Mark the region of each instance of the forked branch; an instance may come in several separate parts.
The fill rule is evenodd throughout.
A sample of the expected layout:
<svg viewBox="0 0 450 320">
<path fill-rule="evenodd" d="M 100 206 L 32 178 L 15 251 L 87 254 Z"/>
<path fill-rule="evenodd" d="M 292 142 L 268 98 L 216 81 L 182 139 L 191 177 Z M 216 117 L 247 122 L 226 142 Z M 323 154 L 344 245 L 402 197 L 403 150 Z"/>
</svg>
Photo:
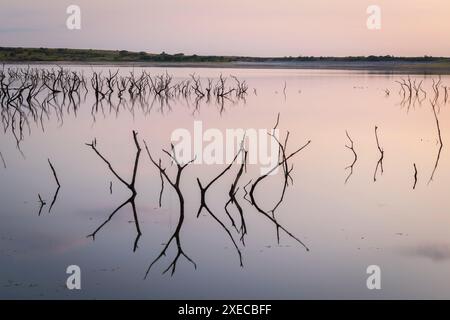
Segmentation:
<svg viewBox="0 0 450 320">
<path fill-rule="evenodd" d="M 161 252 L 150 264 L 146 271 L 144 279 L 147 277 L 153 265 L 160 259 L 165 256 L 168 249 L 172 242 L 174 242 L 177 248 L 177 253 L 172 261 L 169 265 L 163 272 L 163 274 L 170 270 L 172 276 L 175 272 L 178 260 L 183 255 L 187 260 L 193 264 L 196 270 L 196 264 L 184 251 L 181 244 L 180 234 L 185 218 L 185 213 L 184 198 L 180 186 L 181 177 L 184 169 L 196 159 L 193 159 L 185 164 L 180 164 L 176 158 L 173 145 L 172 146 L 172 154 L 165 150 L 163 150 L 176 164 L 177 171 L 175 179 L 171 179 L 166 172 L 166 168 L 161 167 L 161 159 L 157 163 L 153 158 L 145 141 L 144 142 L 145 148 L 152 164 L 158 169 L 160 173 L 172 187 L 177 194 L 179 202 L 179 219 L 175 230 L 165 245 Z"/>
<path fill-rule="evenodd" d="M 353 161 L 350 165 L 345 168 L 345 170 L 350 169 L 350 171 L 345 181 L 346 184 L 350 178 L 353 174 L 353 172 L 354 166 L 357 161 L 358 157 L 356 152 L 354 148 L 354 142 L 351 138 L 348 132 L 346 130 L 346 135 L 349 141 L 350 141 L 350 145 L 345 145 L 345 147 L 352 151 L 354 157 Z"/>
<path fill-rule="evenodd" d="M 110 170 L 116 178 L 124 184 L 132 193 L 130 198 L 116 208 L 104 222 L 92 233 L 87 236 L 95 240 L 96 235 L 113 217 L 118 211 L 126 205 L 130 204 L 132 208 L 135 225 L 137 234 L 136 238 L 134 242 L 133 251 L 137 249 L 139 240 L 142 234 L 140 228 L 138 217 L 136 209 L 135 200 L 137 193 L 135 188 L 135 184 L 139 162 L 141 152 L 141 148 L 137 139 L 137 132 L 133 130 L 133 139 L 137 150 L 135 158 L 131 182 L 126 182 L 114 169 L 111 164 L 97 149 L 95 140 L 91 143 L 86 145 L 92 148 L 95 152 L 107 165 Z"/>
<path fill-rule="evenodd" d="M 231 163 L 218 175 L 213 179 L 204 187 L 201 182 L 199 178 L 197 178 L 197 182 L 200 189 L 201 201 L 200 206 L 197 213 L 197 219 L 204 208 L 209 214 L 221 227 L 227 234 L 232 242 L 238 254 L 239 258 L 240 266 L 243 267 L 242 255 L 240 250 L 229 229 L 225 225 L 212 211 L 209 207 L 206 200 L 206 194 L 209 188 L 225 174 L 232 166 L 243 149 L 241 148 L 237 153 Z M 232 226 L 237 230 L 235 223 L 230 214 L 226 211 L 227 214 L 232 223 Z"/>
<path fill-rule="evenodd" d="M 57 184 L 57 188 L 53 197 L 53 199 L 49 208 L 49 210 L 48 212 L 50 213 L 57 199 L 58 194 L 61 187 L 60 183 L 58 178 L 54 167 L 49 158 L 48 161 L 48 162 L 54 177 Z"/>
<path fill-rule="evenodd" d="M 229 199 L 226 204 L 224 208 L 227 214 L 230 218 L 234 226 L 236 227 L 234 221 L 231 217 L 231 213 L 227 210 L 229 205 L 234 204 L 234 205 L 239 213 L 240 219 L 240 227 L 238 231 L 241 235 L 240 240 L 244 246 L 245 244 L 245 236 L 247 233 L 247 229 L 245 220 L 243 210 L 239 202 L 236 197 L 237 192 L 239 191 L 239 187 L 237 187 L 239 181 L 243 174 L 246 167 L 248 151 L 244 151 L 243 160 L 234 181 L 233 182 L 229 191 Z"/>
<path fill-rule="evenodd" d="M 381 171 L 381 175 L 382 175 L 384 171 L 383 167 L 384 151 L 380 146 L 378 135 L 378 128 L 379 127 L 375 126 L 375 135 L 376 139 L 377 147 L 380 153 L 380 157 L 376 165 L 373 178 L 374 182 L 376 182 L 376 178 L 378 170 L 379 168 Z"/>
<path fill-rule="evenodd" d="M 298 242 L 309 252 L 309 249 L 300 239 L 295 236 L 277 221 L 273 216 L 269 214 L 269 211 L 266 211 L 261 208 L 256 200 L 255 196 L 255 192 L 258 185 L 266 178 L 270 175 L 281 166 L 285 166 L 288 160 L 300 152 L 308 146 L 312 142 L 310 140 L 295 151 L 288 155 L 284 155 L 280 161 L 270 170 L 265 174 L 260 176 L 256 180 L 252 185 L 249 193 L 250 197 L 250 201 L 252 205 L 256 208 L 256 210 L 268 219 L 273 223 L 274 223 L 277 229 L 277 234 L 279 229 L 283 231 L 289 236 Z M 277 140 L 277 141 L 281 149 L 281 143 Z M 286 171 L 285 176 L 286 178 Z"/>
</svg>

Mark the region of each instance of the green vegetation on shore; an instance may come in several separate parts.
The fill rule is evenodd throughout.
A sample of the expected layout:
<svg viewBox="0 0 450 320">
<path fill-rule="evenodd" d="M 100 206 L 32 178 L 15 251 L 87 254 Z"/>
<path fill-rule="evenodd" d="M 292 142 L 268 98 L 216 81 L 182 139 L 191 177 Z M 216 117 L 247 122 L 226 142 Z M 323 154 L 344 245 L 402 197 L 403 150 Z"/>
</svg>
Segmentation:
<svg viewBox="0 0 450 320">
<path fill-rule="evenodd" d="M 352 62 L 396 62 L 419 63 L 429 63 L 450 64 L 450 58 L 425 56 L 419 57 L 370 56 L 334 57 L 314 57 L 310 56 L 288 57 L 253 57 L 231 56 L 208 56 L 176 54 L 168 54 L 164 52 L 160 54 L 155 54 L 143 52 L 134 52 L 123 50 L 106 50 L 84 49 L 44 48 L 16 48 L 0 47 L 0 62 L 43 62 L 47 61 L 88 62 L 160 62 L 197 63 L 205 62 L 214 63 L 240 62 L 255 63 L 301 62 L 335 62 L 339 63 Z"/>
</svg>

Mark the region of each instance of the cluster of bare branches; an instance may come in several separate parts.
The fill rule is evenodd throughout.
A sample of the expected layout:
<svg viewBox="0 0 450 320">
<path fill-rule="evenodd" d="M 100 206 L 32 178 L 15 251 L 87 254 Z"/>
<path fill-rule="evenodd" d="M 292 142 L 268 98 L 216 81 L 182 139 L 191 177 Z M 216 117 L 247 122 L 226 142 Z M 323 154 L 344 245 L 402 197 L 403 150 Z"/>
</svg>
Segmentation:
<svg viewBox="0 0 450 320">
<path fill-rule="evenodd" d="M 439 121 L 437 108 L 433 100 L 430 100 L 431 107 L 434 117 L 436 125 L 437 131 L 437 135 L 436 144 L 438 145 L 438 149 L 431 175 L 428 181 L 428 185 L 434 180 L 435 174 L 439 165 L 439 163 L 444 144 L 442 139 L 440 123 Z M 378 126 L 375 126 L 375 139 L 378 151 L 380 155 L 375 168 L 373 176 L 373 181 L 376 182 L 377 181 L 378 171 L 382 175 L 384 172 L 383 162 L 384 158 L 384 149 L 381 147 L 378 134 Z M 352 175 L 354 166 L 357 161 L 358 156 L 354 148 L 354 141 L 346 130 L 346 136 L 350 143 L 349 145 L 345 145 L 353 154 L 353 159 L 352 163 L 345 168 L 345 170 L 350 170 L 344 182 L 347 183 Z M 413 163 L 414 174 L 413 177 L 414 178 L 413 191 L 416 187 L 418 182 L 418 172 L 417 168 L 416 163 Z"/>
<path fill-rule="evenodd" d="M 115 72 L 108 71 L 108 75 L 103 76 L 101 72 L 93 72 L 91 80 L 91 85 L 94 92 L 95 102 L 92 108 L 93 114 L 103 107 L 102 103 L 106 100 L 109 106 L 117 112 L 122 105 L 129 106 L 127 101 L 131 101 L 131 109 L 134 108 L 135 103 L 139 103 L 142 109 L 149 113 L 156 102 L 159 106 L 159 111 L 163 112 L 172 110 L 170 103 L 173 99 L 183 99 L 189 104 L 193 99 L 194 105 L 194 113 L 199 111 L 201 100 L 210 103 L 213 99 L 219 107 L 220 112 L 223 112 L 225 108 L 225 101 L 235 102 L 234 98 L 238 100 L 244 99 L 247 94 L 248 87 L 245 81 L 240 80 L 234 76 L 230 77 L 236 81 L 232 86 L 227 84 L 227 78 L 220 74 L 219 78 L 215 80 L 209 78 L 204 80 L 192 73 L 188 79 L 175 82 L 173 76 L 166 73 L 153 76 L 144 70 L 137 76 L 133 70 L 129 75 L 119 75 L 118 70 Z M 118 102 L 114 103 L 114 96 L 116 93 Z"/>
<path fill-rule="evenodd" d="M 24 130 L 31 132 L 30 121 L 40 124 L 43 129 L 43 118 L 48 117 L 52 109 L 54 110 L 58 120 L 62 122 L 62 115 L 65 109 L 68 113 L 72 108 L 75 113 L 81 101 L 80 92 L 83 87 L 87 94 L 87 88 L 84 74 L 61 68 L 55 69 L 19 68 L 7 68 L 3 67 L 0 71 L 0 106 L 1 122 L 6 133 L 9 129 L 15 138 L 17 145 L 20 151 L 19 143 L 24 139 Z M 61 101 L 58 101 L 59 96 Z"/>
<path fill-rule="evenodd" d="M 197 213 L 197 219 L 204 210 L 220 227 L 226 233 L 237 252 L 240 266 L 243 266 L 241 246 L 245 246 L 245 237 L 247 233 L 247 225 L 241 200 L 237 195 L 240 190 L 246 191 L 243 199 L 247 200 L 256 211 L 264 216 L 275 226 L 278 244 L 280 240 L 280 232 L 283 232 L 296 241 L 309 251 L 309 249 L 302 241 L 279 222 L 275 214 L 284 199 L 287 187 L 293 183 L 292 173 L 293 167 L 288 161 L 308 146 L 311 141 L 309 141 L 292 153 L 287 154 L 287 146 L 289 138 L 289 131 L 282 143 L 274 132 L 278 125 L 279 115 L 273 132 L 269 134 L 278 144 L 278 162 L 266 173 L 258 177 L 252 185 L 249 193 L 246 189 L 252 181 L 243 186 L 239 183 L 247 172 L 247 159 L 248 151 L 244 148 L 245 135 L 239 149 L 231 162 L 210 181 L 204 185 L 198 176 L 197 181 L 200 192 L 200 204 Z M 197 268 L 195 262 L 187 254 L 182 246 L 181 233 L 186 214 L 184 197 L 181 185 L 184 170 L 195 161 L 195 158 L 185 163 L 180 163 L 177 158 L 174 146 L 172 144 L 170 151 L 162 150 L 169 159 L 171 164 L 175 164 L 176 170 L 173 178 L 160 159 L 154 159 L 146 142 L 144 139 L 145 149 L 151 162 L 158 170 L 161 181 L 161 189 L 159 195 L 159 206 L 161 204 L 165 186 L 165 182 L 170 185 L 177 195 L 179 207 L 178 221 L 175 229 L 159 254 L 150 264 L 145 274 L 146 278 L 151 269 L 167 252 L 172 245 L 176 247 L 176 253 L 169 265 L 162 273 L 169 272 L 173 275 L 176 269 L 179 258 L 183 257 Z M 126 205 L 130 204 L 132 208 L 137 234 L 132 250 L 136 251 L 141 232 L 135 202 L 137 191 L 135 187 L 141 150 L 137 137 L 137 133 L 133 130 L 133 138 L 136 148 L 136 152 L 131 183 L 127 181 L 119 175 L 110 162 L 98 149 L 96 140 L 87 144 L 106 165 L 111 173 L 124 185 L 131 191 L 131 196 L 111 213 L 105 221 L 87 236 L 95 239 L 96 235 L 108 224 L 117 212 Z M 279 199 L 272 209 L 263 209 L 257 200 L 256 189 L 260 184 L 280 167 L 282 168 L 283 178 L 282 192 Z M 228 192 L 228 199 L 224 206 L 224 215 L 229 222 L 223 220 L 217 212 L 208 205 L 207 194 L 211 187 L 229 172 L 240 161 Z M 53 172 L 56 180 L 59 185 L 55 170 Z M 46 202 L 40 198 L 44 206 Z M 240 238 L 235 238 L 234 232 Z"/>
<path fill-rule="evenodd" d="M 394 81 L 400 85 L 399 94 L 402 98 L 400 105 L 403 107 L 407 107 L 408 111 L 412 105 L 414 108 L 418 102 L 420 106 L 427 97 L 427 92 L 424 88 L 424 79 L 412 79 L 408 76 L 406 79 L 402 78 L 400 80 Z M 448 100 L 448 95 L 449 87 L 442 84 L 441 76 L 437 80 L 433 78 L 431 86 L 432 90 L 433 97 L 431 99 L 435 105 L 439 106 L 440 103 L 446 104 Z M 385 95 L 389 95 L 389 90 L 387 90 Z"/>
<path fill-rule="evenodd" d="M 238 199 L 237 194 L 240 189 L 239 183 L 246 170 L 248 152 L 244 147 L 244 139 L 240 148 L 231 162 L 210 181 L 204 184 L 198 176 L 197 181 L 200 192 L 200 204 L 197 213 L 197 219 L 203 210 L 214 220 L 227 235 L 236 251 L 239 259 L 239 263 L 242 268 L 243 264 L 242 253 L 239 243 L 233 235 L 232 229 L 240 236 L 239 241 L 245 247 L 245 236 L 247 233 L 247 226 L 244 215 L 244 210 Z M 283 143 L 280 142 L 274 133 L 279 119 L 278 114 L 277 123 L 271 137 L 277 141 L 279 148 L 279 162 L 265 174 L 258 177 L 252 185 L 249 194 L 245 188 L 252 182 L 247 183 L 243 188 L 246 193 L 244 197 L 258 212 L 264 216 L 275 225 L 277 234 L 277 241 L 280 242 L 280 230 L 299 243 L 309 252 L 309 248 L 299 239 L 278 222 L 275 212 L 283 201 L 287 186 L 294 182 L 291 173 L 294 167 L 288 163 L 289 160 L 309 145 L 310 141 L 288 155 L 286 151 L 289 136 L 288 132 Z M 159 196 L 159 202 L 161 206 L 161 197 L 164 190 L 164 181 L 167 181 L 174 190 L 178 196 L 179 204 L 179 216 L 177 226 L 159 254 L 150 264 L 146 272 L 145 277 L 147 277 L 151 269 L 167 252 L 172 243 L 176 246 L 177 252 L 169 265 L 163 272 L 164 274 L 170 270 L 172 275 L 174 275 L 179 257 L 183 257 L 190 262 L 196 267 L 195 263 L 185 252 L 182 246 L 180 235 L 185 217 L 185 209 L 183 193 L 180 186 L 183 170 L 196 159 L 194 159 L 184 164 L 179 163 L 175 155 L 174 145 L 171 145 L 171 151 L 162 150 L 176 166 L 176 173 L 175 178 L 170 178 L 165 167 L 163 167 L 161 159 L 157 161 L 151 154 L 146 142 L 144 141 L 145 147 L 151 162 L 159 171 L 161 178 L 161 190 Z M 222 221 L 218 213 L 213 210 L 208 204 L 207 197 L 208 190 L 231 170 L 232 166 L 238 162 L 239 156 L 241 162 L 238 170 L 234 178 L 228 193 L 229 198 L 224 207 L 225 214 L 232 227 L 228 227 L 226 222 Z M 271 210 L 263 210 L 257 201 L 255 192 L 257 187 L 261 182 L 272 174 L 278 167 L 283 167 L 283 173 L 284 181 L 280 198 Z M 229 208 L 234 205 L 239 216 L 239 222 L 236 222 Z M 245 197 L 249 195 L 250 199 Z"/>
<path fill-rule="evenodd" d="M 411 105 L 415 106 L 416 103 L 422 104 L 422 103 L 427 96 L 427 92 L 423 88 L 423 80 L 418 81 L 420 80 L 414 79 L 412 81 L 409 75 L 407 79 L 402 79 L 399 81 L 395 81 L 400 85 L 400 89 L 399 93 L 402 97 L 401 106 L 403 107 L 407 105 L 408 111 Z"/>
<path fill-rule="evenodd" d="M 438 117 L 438 113 L 440 112 L 440 106 L 447 103 L 449 98 L 449 87 L 442 84 L 441 75 L 436 79 L 432 78 L 432 82 L 431 86 L 432 90 L 432 97 L 429 98 L 436 124 L 438 139 L 437 137 L 438 150 L 434 166 L 430 177 L 427 184 L 429 184 L 433 181 L 436 171 L 439 165 L 440 158 L 443 147 L 443 143 L 441 134 L 441 130 Z M 415 106 L 416 100 L 421 105 L 427 96 L 427 92 L 423 88 L 423 80 L 418 81 L 417 79 L 412 80 L 408 75 L 407 79 L 402 79 L 399 81 L 395 81 L 400 85 L 400 89 L 399 93 L 402 97 L 401 105 L 403 106 L 407 105 L 409 111 L 411 105 Z M 414 182 L 413 189 L 415 189 L 417 184 L 417 168 L 414 163 Z M 383 157 L 383 153 L 378 144 L 381 155 L 381 161 Z M 382 165 L 382 160 L 377 166 L 381 163 L 381 170 L 383 170 Z M 377 169 L 375 170 L 374 180 L 376 173 Z M 377 139 L 377 145 L 378 143 L 378 137 Z"/>
<path fill-rule="evenodd" d="M 438 116 L 441 104 L 446 104 L 448 100 L 448 93 L 449 87 L 442 84 L 442 80 L 440 75 L 436 81 L 433 77 L 431 87 L 433 91 L 433 97 L 429 99 L 436 124 L 438 137 L 437 141 L 438 149 L 434 166 L 430 177 L 427 184 L 430 184 L 433 180 L 438 167 L 443 145 L 440 126 Z M 427 96 L 427 92 L 422 88 L 423 80 L 419 81 L 415 79 L 413 80 L 408 76 L 407 80 L 395 81 L 400 84 L 400 91 L 399 93 L 402 97 L 401 106 L 407 105 L 408 109 L 418 101 L 420 106 Z M 374 176 L 374 181 L 376 181 L 376 175 L 379 165 L 381 168 L 381 174 L 383 171 L 382 161 L 384 154 L 378 143 L 377 129 L 376 127 L 375 132 L 377 140 L 377 145 L 381 155 L 381 157 L 377 165 Z M 414 184 L 413 189 L 415 189 L 417 184 L 417 168 L 414 163 Z"/>
<path fill-rule="evenodd" d="M 43 128 L 43 119 L 48 117 L 53 110 L 59 121 L 63 122 L 63 112 L 72 110 L 76 113 L 81 101 L 81 97 L 82 87 L 87 94 L 86 80 L 82 73 L 74 72 L 63 68 L 53 69 L 21 68 L 3 68 L 0 72 L 0 108 L 2 125 L 5 132 L 10 130 L 15 138 L 18 148 L 20 149 L 19 143 L 24 139 L 24 130 L 31 132 L 30 122 L 33 121 Z"/>
<path fill-rule="evenodd" d="M 166 73 L 151 76 L 145 69 L 139 75 L 133 71 L 126 75 L 119 74 L 119 70 L 98 71 L 92 70 L 91 75 L 86 75 L 82 72 L 61 67 L 55 68 L 15 68 L 3 66 L 0 70 L 0 110 L 1 122 L 5 132 L 9 131 L 14 135 L 17 145 L 20 151 L 20 143 L 24 138 L 24 131 L 31 133 L 31 122 L 35 123 L 44 130 L 44 119 L 49 119 L 52 114 L 56 115 L 58 122 L 62 125 L 65 113 L 72 113 L 76 116 L 81 104 L 86 101 L 89 92 L 93 95 L 94 102 L 91 109 L 92 118 L 96 121 L 96 114 L 100 112 L 105 114 L 105 104 L 109 107 L 109 111 L 118 114 L 122 108 L 134 113 L 135 104 L 139 104 L 144 114 L 150 113 L 156 103 L 160 105 L 158 111 L 162 113 L 172 110 L 170 101 L 182 99 L 191 107 L 191 101 L 194 101 L 194 112 L 199 112 L 201 101 L 209 102 L 214 101 L 218 107 L 219 111 L 223 113 L 227 101 L 232 103 L 244 99 L 247 94 L 248 86 L 246 82 L 234 76 L 230 77 L 233 81 L 221 75 L 216 79 L 209 79 L 203 80 L 193 75 L 187 80 L 174 81 L 173 76 Z"/>
</svg>

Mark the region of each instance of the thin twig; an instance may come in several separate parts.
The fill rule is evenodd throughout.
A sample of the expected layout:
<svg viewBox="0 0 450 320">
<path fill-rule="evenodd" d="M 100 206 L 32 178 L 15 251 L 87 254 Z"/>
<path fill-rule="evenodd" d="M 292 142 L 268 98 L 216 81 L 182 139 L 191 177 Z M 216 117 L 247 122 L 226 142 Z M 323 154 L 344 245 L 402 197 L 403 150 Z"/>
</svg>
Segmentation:
<svg viewBox="0 0 450 320">
<path fill-rule="evenodd" d="M 378 128 L 379 127 L 375 126 L 375 135 L 376 139 L 377 147 L 380 153 L 380 157 L 376 165 L 373 178 L 374 182 L 376 182 L 376 177 L 379 167 L 381 170 L 381 175 L 382 175 L 384 171 L 383 167 L 384 151 L 380 146 L 379 142 L 378 133 Z"/>
<path fill-rule="evenodd" d="M 350 169 L 350 172 L 347 177 L 345 181 L 346 184 L 354 172 L 353 171 L 354 166 L 358 159 L 357 154 L 354 148 L 354 143 L 347 131 L 346 129 L 346 135 L 350 142 L 350 145 L 346 145 L 344 146 L 353 152 L 354 159 L 352 163 L 348 166 L 345 169 L 345 170 Z"/>
<path fill-rule="evenodd" d="M 430 102 L 432 106 L 433 113 L 435 118 L 437 128 L 438 138 L 439 147 L 435 163 L 432 173 L 428 182 L 429 185 L 432 181 L 433 181 L 435 173 L 437 169 L 439 162 L 441 153 L 443 148 L 443 144 L 442 140 L 440 127 L 439 120 L 437 116 L 436 109 L 436 103 L 430 100 Z"/>
<path fill-rule="evenodd" d="M 1 151 L 0 152 L 0 157 L 2 161 L 3 165 L 6 170 L 7 167 L 6 162 Z"/>
<path fill-rule="evenodd" d="M 159 206 L 161 209 L 162 203 L 162 197 L 164 189 L 164 180 L 163 175 L 160 170 L 161 190 L 160 188 L 159 199 Z M 161 159 L 159 159 L 159 165 L 161 168 Z"/>
<path fill-rule="evenodd" d="M 54 194 L 53 199 L 49 208 L 48 212 L 50 213 L 57 199 L 58 194 L 61 187 L 59 180 L 57 176 L 56 171 L 53 165 L 50 160 L 49 158 L 48 161 L 48 162 L 54 177 L 57 184 L 57 188 Z"/>
<path fill-rule="evenodd" d="M 418 173 L 417 168 L 415 163 L 413 164 L 414 170 L 414 181 L 413 190 L 415 190 L 418 179 Z"/>
<path fill-rule="evenodd" d="M 38 215 L 40 216 L 43 208 L 46 204 L 46 203 L 42 198 L 40 194 L 38 194 L 39 201 L 40 203 L 40 207 Z"/>
</svg>

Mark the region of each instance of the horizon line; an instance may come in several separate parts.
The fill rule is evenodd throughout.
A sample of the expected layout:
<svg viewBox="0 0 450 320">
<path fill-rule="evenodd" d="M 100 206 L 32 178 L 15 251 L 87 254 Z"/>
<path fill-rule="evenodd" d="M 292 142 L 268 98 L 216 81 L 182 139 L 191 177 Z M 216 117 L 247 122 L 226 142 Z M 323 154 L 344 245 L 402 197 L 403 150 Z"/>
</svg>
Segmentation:
<svg viewBox="0 0 450 320">
<path fill-rule="evenodd" d="M 68 50 L 91 51 L 120 52 L 125 52 L 135 54 L 144 53 L 148 55 L 158 56 L 165 55 L 171 56 L 200 57 L 215 57 L 238 58 L 272 59 L 307 58 L 338 58 L 342 59 L 347 58 L 368 58 L 372 57 L 379 58 L 404 58 L 411 59 L 418 58 L 422 59 L 426 58 L 439 59 L 450 59 L 450 56 L 436 56 L 424 54 L 425 55 L 398 56 L 390 54 L 349 55 L 290 55 L 266 56 L 244 55 L 211 54 L 198 54 L 196 53 L 188 54 L 181 52 L 168 53 L 164 50 L 159 53 L 141 50 L 139 51 L 124 49 L 109 49 L 87 48 L 56 47 L 36 47 L 14 46 L 0 46 L 0 50 L 16 49 L 29 50 L 40 50 L 44 49 L 55 50 Z"/>
</svg>

